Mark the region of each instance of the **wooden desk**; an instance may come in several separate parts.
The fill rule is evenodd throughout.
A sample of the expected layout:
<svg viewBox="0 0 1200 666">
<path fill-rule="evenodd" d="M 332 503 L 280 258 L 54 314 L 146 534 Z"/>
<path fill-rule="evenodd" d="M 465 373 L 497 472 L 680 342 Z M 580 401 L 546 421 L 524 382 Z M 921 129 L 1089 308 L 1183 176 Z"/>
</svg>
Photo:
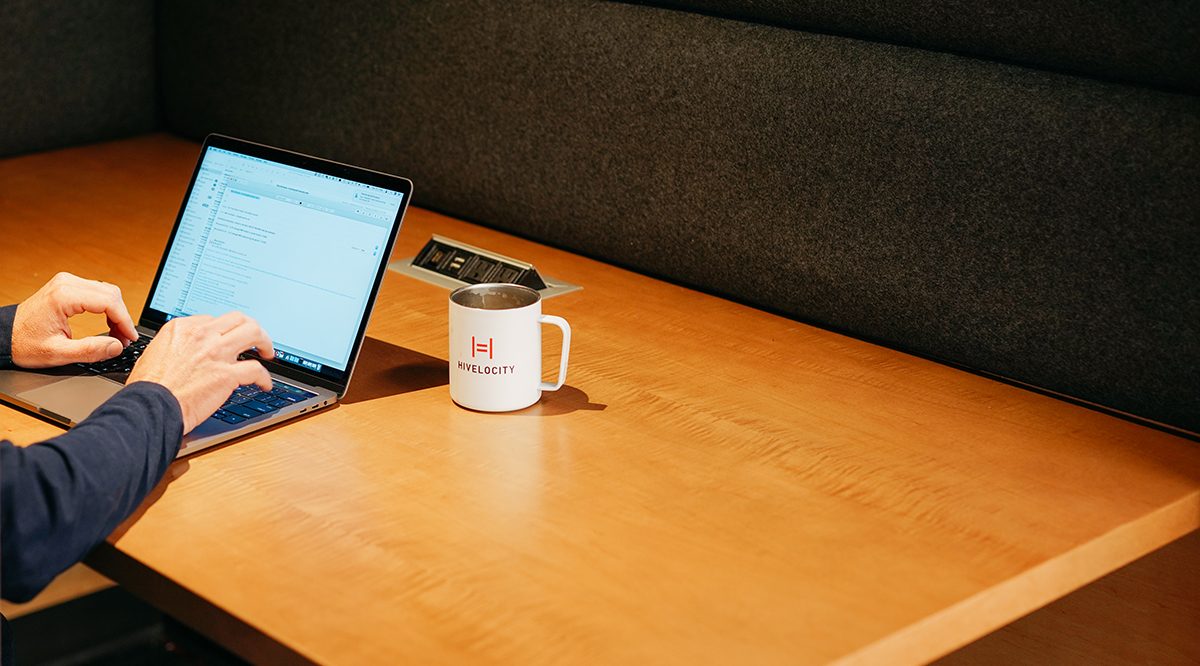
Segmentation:
<svg viewBox="0 0 1200 666">
<path fill-rule="evenodd" d="M 942 656 L 1200 527 L 1200 445 L 1176 436 L 438 215 L 412 209 L 394 257 L 413 256 L 433 232 L 532 262 L 546 274 L 585 288 L 547 301 L 544 311 L 566 317 L 575 329 L 568 386 L 519 414 L 487 415 L 458 409 L 447 396 L 447 290 L 393 272 L 386 278 L 354 385 L 340 407 L 190 458 L 189 468 L 135 524 L 88 560 L 103 573 L 250 658 L 264 662 L 309 660 L 322 664 L 921 664 Z M 140 309 L 196 156 L 195 144 L 160 135 L 0 161 L 1 302 L 17 302 L 61 269 L 121 285 L 132 312 Z M 56 427 L 6 408 L 0 410 L 0 435 L 24 443 L 56 435 Z M 1200 558 L 1190 546 L 1186 568 L 1195 572 Z M 93 333 L 101 324 L 91 319 L 76 332 Z"/>
</svg>

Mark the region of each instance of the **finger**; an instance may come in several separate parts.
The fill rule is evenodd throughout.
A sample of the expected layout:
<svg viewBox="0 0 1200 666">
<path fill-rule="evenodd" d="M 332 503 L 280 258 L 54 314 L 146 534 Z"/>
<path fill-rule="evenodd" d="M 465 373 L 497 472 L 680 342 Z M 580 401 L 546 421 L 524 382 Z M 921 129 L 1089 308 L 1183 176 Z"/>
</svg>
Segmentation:
<svg viewBox="0 0 1200 666">
<path fill-rule="evenodd" d="M 124 302 L 119 289 L 112 285 L 108 285 L 114 292 L 111 306 L 104 311 L 110 328 L 116 338 L 130 342 L 138 340 L 140 336 Z"/>
<path fill-rule="evenodd" d="M 251 360 L 237 361 L 233 366 L 234 370 L 234 374 L 238 381 L 239 385 L 244 385 L 255 384 L 265 391 L 269 391 L 274 388 L 272 379 L 269 373 L 263 365 L 257 361 Z"/>
<path fill-rule="evenodd" d="M 109 327 L 109 335 L 121 342 L 123 346 L 127 347 L 129 344 L 137 339 L 136 337 L 131 338 L 130 336 L 125 333 L 117 323 L 110 320 L 108 323 Z M 137 333 L 136 328 L 133 333 Z"/>
<path fill-rule="evenodd" d="M 241 315 L 242 321 L 239 325 L 227 331 L 222 335 L 221 344 L 228 349 L 233 349 L 235 354 L 247 350 L 252 347 L 257 348 L 260 357 L 271 359 L 274 355 L 274 348 L 271 339 L 257 322 L 251 318 Z"/>
<path fill-rule="evenodd" d="M 95 336 L 77 340 L 61 339 L 54 344 L 51 352 L 56 365 L 62 365 L 79 362 L 90 363 L 111 359 L 119 355 L 124 347 L 120 340 L 106 336 Z"/>
<path fill-rule="evenodd" d="M 222 335 L 226 334 L 242 325 L 247 321 L 253 321 L 249 316 L 237 311 L 231 311 L 219 316 L 213 320 L 212 326 L 216 331 Z"/>
<path fill-rule="evenodd" d="M 270 338 L 263 331 L 262 340 L 254 345 L 259 356 L 264 359 L 274 359 L 276 353 Z"/>
<path fill-rule="evenodd" d="M 76 278 L 79 282 L 75 283 L 70 298 L 75 302 L 63 304 L 70 316 L 84 312 L 105 314 L 111 329 L 119 335 L 113 337 L 135 340 L 139 337 L 131 317 L 123 301 L 120 290 L 115 285 Z"/>
</svg>

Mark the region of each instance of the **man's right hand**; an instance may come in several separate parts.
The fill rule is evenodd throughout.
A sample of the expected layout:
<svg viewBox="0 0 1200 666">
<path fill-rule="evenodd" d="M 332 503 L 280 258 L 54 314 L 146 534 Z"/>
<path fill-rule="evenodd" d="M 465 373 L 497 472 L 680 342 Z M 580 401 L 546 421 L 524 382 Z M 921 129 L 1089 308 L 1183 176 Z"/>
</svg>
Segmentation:
<svg viewBox="0 0 1200 666">
<path fill-rule="evenodd" d="M 262 358 L 273 358 L 274 350 L 271 340 L 255 320 L 238 312 L 231 312 L 216 318 L 204 315 L 172 319 L 166 323 L 147 347 L 131 373 L 128 382 L 143 381 L 155 382 L 170 390 L 179 402 L 183 416 L 185 434 L 210 417 L 239 385 L 255 384 L 266 391 L 271 389 L 272 381 L 265 367 L 256 360 L 238 360 L 238 355 L 254 347 Z"/>
</svg>

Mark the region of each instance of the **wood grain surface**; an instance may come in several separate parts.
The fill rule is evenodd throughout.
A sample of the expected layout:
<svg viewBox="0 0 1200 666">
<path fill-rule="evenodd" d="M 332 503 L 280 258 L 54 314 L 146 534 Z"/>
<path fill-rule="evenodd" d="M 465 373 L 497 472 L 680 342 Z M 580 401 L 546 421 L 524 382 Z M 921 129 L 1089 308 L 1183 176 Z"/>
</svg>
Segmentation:
<svg viewBox="0 0 1200 666">
<path fill-rule="evenodd" d="M 252 659 L 271 659 L 251 643 L 265 639 L 318 664 L 922 664 L 940 657 L 1200 527 L 1200 443 L 420 209 L 412 209 L 393 258 L 411 257 L 434 233 L 531 262 L 545 274 L 584 288 L 546 301 L 544 311 L 570 320 L 574 335 L 567 386 L 520 413 L 482 415 L 453 405 L 447 387 L 447 290 L 393 272 L 386 277 L 351 390 L 340 406 L 192 457 L 177 481 L 89 562 L 117 582 L 209 627 L 201 628 Z M 0 302 L 18 302 L 61 269 L 120 285 L 132 313 L 140 310 L 198 152 L 196 145 L 164 134 L 0 161 Z M 61 432 L 54 426 L 3 407 L 0 436 L 26 444 Z M 547 358 L 555 358 L 557 330 L 546 330 Z M 78 335 L 103 329 L 95 320 L 79 324 Z"/>
<path fill-rule="evenodd" d="M 1200 532 L 1194 532 L 935 662 L 936 666 L 1010 666 L 1021 664 L 1044 666 L 1123 666 L 1142 664 L 1161 666 L 1193 666 L 1200 663 Z"/>
</svg>

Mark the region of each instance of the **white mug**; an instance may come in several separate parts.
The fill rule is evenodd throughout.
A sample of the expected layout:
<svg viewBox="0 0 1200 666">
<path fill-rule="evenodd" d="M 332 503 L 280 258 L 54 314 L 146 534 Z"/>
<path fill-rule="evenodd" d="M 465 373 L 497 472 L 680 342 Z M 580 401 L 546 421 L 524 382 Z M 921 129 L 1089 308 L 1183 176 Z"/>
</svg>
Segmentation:
<svg viewBox="0 0 1200 666">
<path fill-rule="evenodd" d="M 516 284 L 489 283 L 466 286 L 453 291 L 449 298 L 449 356 L 451 397 L 459 405 L 476 411 L 499 412 L 518 410 L 532 405 L 540 399 L 542 391 L 557 391 L 564 383 L 567 371 L 571 331 L 569 324 L 563 318 L 541 314 L 541 296 L 536 290 Z M 541 326 L 543 322 L 559 326 L 563 336 L 560 366 L 557 383 L 542 382 L 542 345 Z"/>
</svg>

